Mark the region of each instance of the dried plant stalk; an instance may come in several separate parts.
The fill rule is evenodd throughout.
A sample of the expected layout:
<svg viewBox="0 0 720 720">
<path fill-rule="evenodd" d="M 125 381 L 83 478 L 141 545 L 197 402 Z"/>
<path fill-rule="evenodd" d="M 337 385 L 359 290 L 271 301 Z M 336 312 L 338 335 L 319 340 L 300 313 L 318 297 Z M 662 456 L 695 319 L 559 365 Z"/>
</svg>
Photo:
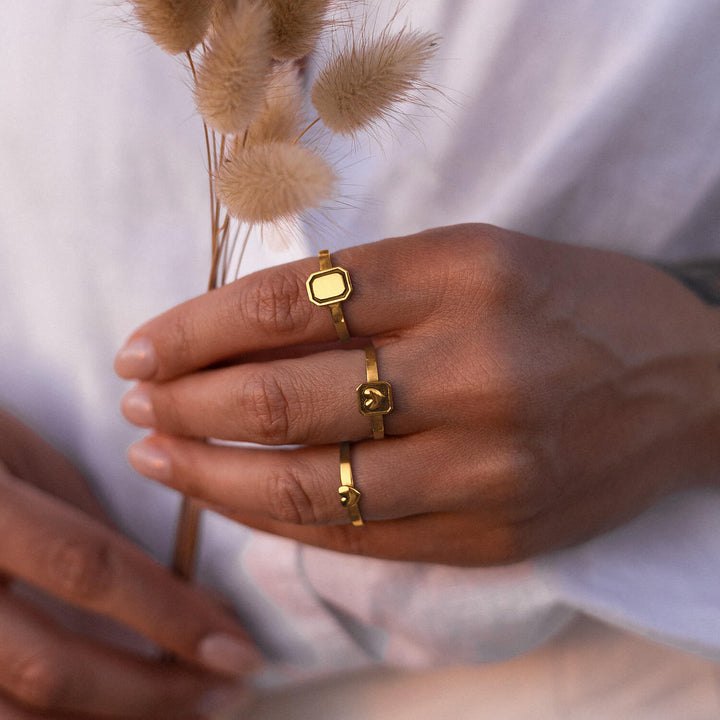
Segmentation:
<svg viewBox="0 0 720 720">
<path fill-rule="evenodd" d="M 134 11 L 144 30 L 158 46 L 170 54 L 177 54 L 191 50 L 203 40 L 209 25 L 215 0 L 132 0 Z"/>
<path fill-rule="evenodd" d="M 184 579 L 189 579 L 193 578 L 197 554 L 197 543 L 202 509 L 200 503 L 191 497 L 183 494 L 176 531 L 176 536 L 171 568 L 175 574 Z"/>
<path fill-rule="evenodd" d="M 304 119 L 303 95 L 299 60 L 311 54 L 326 25 L 338 26 L 338 19 L 329 17 L 335 4 L 348 7 L 361 0 L 246 0 L 131 0 L 137 17 L 150 37 L 168 53 L 186 52 L 193 79 L 195 98 L 204 126 L 210 181 L 212 260 L 208 288 L 214 288 L 226 282 L 232 257 L 238 266 L 254 225 L 282 227 L 329 200 L 335 191 L 337 176 L 321 155 L 306 147 L 308 130 L 321 120 L 331 132 L 352 135 L 391 115 L 397 102 L 415 99 L 415 92 L 424 87 L 421 76 L 435 50 L 437 36 L 405 29 L 393 34 L 387 27 L 373 40 L 363 30 L 321 70 L 310 96 L 319 117 L 308 124 Z M 189 496 L 184 496 L 177 528 L 173 568 L 182 578 L 192 578 L 197 548 L 201 505 Z M 234 258 L 241 227 L 246 236 Z"/>
<path fill-rule="evenodd" d="M 361 38 L 329 62 L 321 71 L 313 86 L 311 96 L 312 102 L 324 124 L 332 131 L 344 135 L 353 135 L 367 128 L 388 114 L 396 103 L 411 99 L 416 90 L 422 86 L 422 75 L 435 52 L 438 38 L 433 34 L 410 30 L 406 28 L 395 34 L 383 32 L 375 39 Z"/>
<path fill-rule="evenodd" d="M 235 10 L 227 15 L 212 37 L 211 45 L 204 55 L 198 68 L 195 95 L 199 112 L 210 127 L 223 134 L 234 134 L 242 132 L 262 111 L 266 89 L 271 75 L 271 23 L 269 11 L 262 3 L 240 3 Z"/>
<path fill-rule="evenodd" d="M 215 182 L 217 195 L 233 216 L 245 222 L 256 224 L 291 218 L 308 209 L 317 207 L 332 196 L 336 181 L 335 173 L 322 157 L 303 146 L 289 142 L 273 142 L 239 150 L 219 168 Z"/>
<path fill-rule="evenodd" d="M 285 60 L 299 59 L 305 57 L 311 53 L 323 28 L 323 22 L 332 0 L 265 0 L 270 8 L 273 28 L 273 55 L 276 59 Z"/>
</svg>

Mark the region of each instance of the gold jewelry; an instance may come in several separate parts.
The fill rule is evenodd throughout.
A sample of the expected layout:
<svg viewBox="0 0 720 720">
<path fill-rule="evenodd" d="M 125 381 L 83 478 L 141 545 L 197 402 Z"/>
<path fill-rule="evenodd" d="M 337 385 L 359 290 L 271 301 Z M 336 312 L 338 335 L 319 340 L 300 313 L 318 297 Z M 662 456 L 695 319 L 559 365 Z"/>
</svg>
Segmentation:
<svg viewBox="0 0 720 720">
<path fill-rule="evenodd" d="M 366 371 L 367 381 L 356 388 L 358 399 L 358 406 L 360 413 L 370 417 L 374 440 L 384 439 L 384 422 L 383 417 L 394 409 L 391 384 L 387 381 L 379 381 L 376 351 L 373 345 L 369 345 L 365 347 L 366 361 Z"/>
<path fill-rule="evenodd" d="M 352 286 L 349 274 L 346 270 L 340 267 L 332 267 L 329 250 L 322 250 L 319 254 L 320 271 L 311 274 L 306 281 L 307 292 L 311 302 L 319 306 L 328 306 L 339 338 L 343 342 L 349 341 L 350 337 L 342 309 L 341 303 L 349 297 L 352 291 Z"/>
<path fill-rule="evenodd" d="M 364 524 L 359 507 L 359 502 L 361 494 L 354 486 L 350 458 L 350 445 L 346 442 L 340 443 L 340 469 L 341 485 L 338 489 L 341 504 L 346 508 L 353 526 L 361 526 Z"/>
</svg>

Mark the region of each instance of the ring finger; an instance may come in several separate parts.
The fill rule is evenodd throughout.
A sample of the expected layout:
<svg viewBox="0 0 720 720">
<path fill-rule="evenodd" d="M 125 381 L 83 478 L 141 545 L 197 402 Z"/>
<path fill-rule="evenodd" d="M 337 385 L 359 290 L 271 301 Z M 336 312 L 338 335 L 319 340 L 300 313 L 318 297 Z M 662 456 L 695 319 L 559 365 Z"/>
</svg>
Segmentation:
<svg viewBox="0 0 720 720">
<path fill-rule="evenodd" d="M 231 515 L 235 513 L 252 514 L 291 524 L 343 524 L 349 522 L 348 511 L 341 505 L 338 490 L 341 481 L 338 446 L 334 445 L 287 450 L 272 450 L 212 445 L 200 441 L 158 435 L 147 438 L 130 447 L 128 458 L 138 472 L 196 498 Z M 360 509 L 365 520 L 384 520 L 431 512 L 447 512 L 467 510 L 468 496 L 460 479 L 467 476 L 461 460 L 454 467 L 445 462 L 441 467 L 434 443 L 424 434 L 401 439 L 390 438 L 380 443 L 370 441 L 354 444 L 351 449 L 351 464 L 355 487 L 361 492 Z M 459 447 L 453 456 L 462 457 Z M 452 447 L 451 439 L 445 447 Z"/>
</svg>

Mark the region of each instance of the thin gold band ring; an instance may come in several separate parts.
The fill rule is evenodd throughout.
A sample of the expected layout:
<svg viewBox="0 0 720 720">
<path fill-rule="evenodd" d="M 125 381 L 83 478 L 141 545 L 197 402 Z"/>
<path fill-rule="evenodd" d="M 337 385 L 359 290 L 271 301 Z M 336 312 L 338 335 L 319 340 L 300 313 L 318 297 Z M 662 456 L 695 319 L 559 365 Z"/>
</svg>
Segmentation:
<svg viewBox="0 0 720 720">
<path fill-rule="evenodd" d="M 346 442 L 340 443 L 340 472 L 341 484 L 338 490 L 341 504 L 347 509 L 352 525 L 358 527 L 364 524 L 359 507 L 359 502 L 361 494 L 354 485 L 350 460 L 350 445 Z"/>
</svg>

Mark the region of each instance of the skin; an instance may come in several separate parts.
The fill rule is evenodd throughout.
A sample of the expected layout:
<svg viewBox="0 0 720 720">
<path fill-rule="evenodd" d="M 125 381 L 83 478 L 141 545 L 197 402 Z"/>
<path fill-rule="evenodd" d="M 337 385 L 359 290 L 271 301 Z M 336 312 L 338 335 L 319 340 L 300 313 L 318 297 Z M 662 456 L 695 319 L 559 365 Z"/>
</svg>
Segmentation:
<svg viewBox="0 0 720 720">
<path fill-rule="evenodd" d="M 216 633 L 229 634 L 249 649 L 245 670 L 250 672 L 255 653 L 247 636 L 227 613 L 199 590 L 182 583 L 114 529 L 75 466 L 13 417 L 0 411 L 0 528 L 5 541 L 0 547 L 0 716 L 3 720 L 109 718 L 201 717 L 203 707 L 235 686 L 228 677 L 212 671 L 199 651 L 203 638 Z M 179 658 L 173 665 L 161 661 L 148 640 Z"/>
<path fill-rule="evenodd" d="M 342 307 L 355 344 L 339 346 L 328 310 L 309 303 L 304 280 L 318 268 L 317 257 L 262 271 L 172 309 L 138 329 L 118 357 L 115 370 L 123 377 L 141 381 L 122 401 L 126 419 L 155 431 L 128 452 L 137 471 L 193 496 L 213 508 L 248 525 L 322 547 L 377 557 L 472 566 L 516 561 L 582 541 L 629 520 L 664 495 L 692 486 L 715 483 L 720 475 L 720 313 L 664 271 L 624 255 L 548 242 L 482 224 L 446 227 L 337 252 L 332 261 L 350 272 L 355 290 Z M 355 387 L 366 379 L 363 344 L 370 338 L 377 347 L 380 378 L 392 382 L 396 410 L 385 418 L 386 439 L 372 441 L 369 420 L 358 413 Z M 337 496 L 340 441 L 352 441 L 352 468 L 366 526 L 354 529 Z M 249 441 L 268 448 L 220 446 L 196 438 Z"/>
</svg>

